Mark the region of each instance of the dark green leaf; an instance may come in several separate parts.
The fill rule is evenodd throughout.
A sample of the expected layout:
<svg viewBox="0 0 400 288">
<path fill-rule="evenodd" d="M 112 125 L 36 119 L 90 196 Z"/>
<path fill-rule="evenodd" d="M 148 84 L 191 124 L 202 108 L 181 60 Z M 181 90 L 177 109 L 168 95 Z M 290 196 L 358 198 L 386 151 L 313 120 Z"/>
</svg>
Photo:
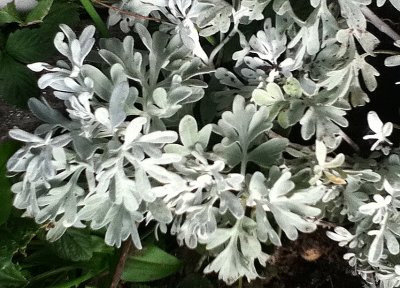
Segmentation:
<svg viewBox="0 0 400 288">
<path fill-rule="evenodd" d="M 10 34 L 6 43 L 6 48 L 7 54 L 11 56 L 15 59 L 25 64 L 29 64 L 35 62 L 45 61 L 54 53 L 55 49 L 53 45 L 53 39 L 56 33 L 59 32 L 59 24 L 63 23 L 72 26 L 79 22 L 78 6 L 64 1 L 58 1 L 53 4 L 53 0 L 41 0 L 35 9 L 30 12 L 27 17 L 27 22 L 37 21 L 44 18 L 43 22 L 39 28 L 32 29 L 28 28 L 20 29 Z M 34 21 L 34 17 L 40 17 Z"/>
<path fill-rule="evenodd" d="M 46 37 L 46 34 L 50 38 L 51 44 L 54 37 L 54 34 L 60 31 L 59 25 L 62 23 L 72 27 L 78 23 L 79 23 L 79 6 L 75 4 L 68 1 L 55 1 L 52 6 L 47 16 L 45 17 L 43 22 L 40 27 L 40 31 L 41 37 Z"/>
<path fill-rule="evenodd" d="M 39 95 L 39 90 L 37 86 L 37 78 L 34 72 L 30 70 L 24 65 L 16 61 L 7 54 L 3 55 L 3 56 L 0 60 L 0 97 L 2 97 L 7 101 L 12 104 L 24 107 L 27 105 L 27 100 L 31 97 L 35 97 Z"/>
<path fill-rule="evenodd" d="M 19 252 L 24 252 L 28 244 L 31 240 L 36 234 L 38 230 L 38 226 L 34 223 L 32 219 L 22 218 L 18 216 L 11 218 L 11 216 L 6 224 L 3 224 L 0 228 L 0 267 L 11 263 L 12 258 L 15 253 Z"/>
<path fill-rule="evenodd" d="M 276 139 L 272 139 L 262 144 L 249 153 L 248 160 L 253 162 L 263 167 L 269 167 L 275 164 L 278 159 L 282 156 L 282 153 L 285 149 L 288 143 L 288 140 L 284 138 L 281 139 L 277 138 Z"/>
<path fill-rule="evenodd" d="M 68 229 L 62 237 L 57 241 L 51 244 L 51 246 L 59 257 L 63 259 L 74 261 L 85 261 L 91 259 L 95 247 L 92 242 L 92 238 L 87 230 L 75 229 Z"/>
<path fill-rule="evenodd" d="M 6 41 L 6 37 L 4 33 L 3 34 L 1 30 L 0 32 L 0 58 L 1 60 L 1 56 L 3 52 L 1 50 L 3 50 L 5 46 Z"/>
<path fill-rule="evenodd" d="M 48 57 L 52 55 L 53 49 L 48 47 L 52 42 L 50 38 L 46 37 L 41 37 L 40 29 L 33 29 L 26 28 L 17 30 L 13 33 L 10 34 L 6 43 L 6 49 L 7 53 L 15 59 L 23 63 L 28 64 L 45 60 Z"/>
<path fill-rule="evenodd" d="M 181 265 L 181 261 L 175 257 L 162 250 L 155 245 L 151 245 L 141 250 L 139 255 L 135 255 L 128 258 L 122 276 L 123 281 L 136 282 L 144 282 L 156 280 L 164 278 L 176 272 L 180 269 Z"/>
<path fill-rule="evenodd" d="M 11 183 L 10 179 L 6 177 L 7 170 L 6 169 L 6 164 L 9 157 L 17 150 L 20 145 L 16 142 L 10 141 L 0 143 L 0 225 L 6 222 L 10 213 L 12 205 L 12 200 Z"/>
<path fill-rule="evenodd" d="M 5 287 L 3 288 L 10 287 L 23 287 L 27 282 L 26 278 L 24 276 L 21 272 L 17 265 L 11 264 L 10 264 L 0 268 L 0 287 Z"/>
<path fill-rule="evenodd" d="M 26 25 L 29 25 L 42 22 L 43 18 L 48 14 L 53 3 L 53 0 L 39 0 L 37 5 L 36 5 L 34 9 L 29 12 L 25 20 Z"/>
<path fill-rule="evenodd" d="M 12 23 L 21 23 L 22 21 L 16 9 L 15 3 L 13 2 L 9 3 L 4 7 L 5 8 L 0 9 L 0 26 L 1 24 Z"/>
<path fill-rule="evenodd" d="M 176 286 L 179 288 L 213 288 L 214 286 L 209 279 L 207 279 L 204 275 L 196 274 L 189 274 Z"/>
</svg>

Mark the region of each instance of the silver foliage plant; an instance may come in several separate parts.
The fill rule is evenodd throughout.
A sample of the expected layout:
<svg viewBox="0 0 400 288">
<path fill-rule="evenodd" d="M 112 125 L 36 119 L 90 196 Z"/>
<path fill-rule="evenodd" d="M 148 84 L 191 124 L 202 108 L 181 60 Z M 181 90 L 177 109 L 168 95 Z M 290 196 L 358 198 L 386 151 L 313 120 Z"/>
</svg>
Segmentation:
<svg viewBox="0 0 400 288">
<path fill-rule="evenodd" d="M 123 32 L 130 33 L 123 39 L 101 39 L 95 49 L 94 26 L 85 27 L 79 37 L 65 24 L 54 40 L 55 47 L 65 58 L 53 66 L 46 63 L 32 63 L 29 68 L 42 74 L 38 83 L 41 89 L 54 89 L 54 96 L 64 102 L 64 111 L 55 110 L 45 100 L 31 99 L 28 106 L 43 123 L 32 134 L 16 128 L 10 131 L 11 137 L 26 144 L 7 161 L 8 172 L 20 175 L 20 181 L 13 185 L 14 205 L 39 223 L 52 223 L 46 236 L 51 241 L 58 240 L 69 227 L 105 229 L 105 243 L 119 248 L 124 240 L 132 241 L 139 250 L 141 243 L 138 226 L 155 223 L 156 231 L 176 235 L 178 243 L 193 249 L 202 244 L 214 258 L 204 269 L 205 273 L 216 272 L 228 285 L 245 276 L 249 282 L 259 276 L 255 264 L 267 265 L 270 255 L 264 252 L 267 245 L 280 246 L 282 236 L 294 241 L 302 233 L 314 232 L 321 218 L 333 221 L 337 227 L 326 235 L 349 249 L 344 257 L 367 282 L 385 288 L 400 287 L 400 243 L 400 150 L 389 140 L 394 124 L 382 122 L 374 111 L 369 112 L 367 122 L 373 133 L 363 138 L 375 140 L 370 158 L 350 157 L 334 151 L 345 137 L 340 127 L 348 127 L 345 111 L 369 103 L 368 92 L 376 90 L 379 72 L 368 62 L 380 40 L 368 30 L 366 12 L 372 0 L 310 0 L 310 12 L 306 19 L 299 19 L 288 0 L 245 0 L 228 2 L 221 0 L 123 0 L 110 9 L 109 25 L 119 24 Z M 303 146 L 293 143 L 275 132 L 301 124 L 301 135 L 304 140 L 315 139 L 315 146 Z M 220 66 L 219 52 L 232 39 L 238 39 L 241 49 L 232 54 L 233 69 Z M 245 31 L 246 25 L 263 19 L 264 25 L 252 35 Z M 217 35 L 221 41 L 210 52 L 203 43 Z M 150 34 L 146 24 L 155 19 L 161 22 L 157 31 Z M 386 62 L 387 66 L 399 65 L 399 56 L 390 56 Z M 203 120 L 195 119 L 194 105 L 200 106 Z M 263 9 L 270 9 L 276 16 L 264 20 Z M 390 4 L 400 10 L 399 0 L 390 0 Z M 219 120 L 208 117 L 212 110 Z M 117 13 L 125 9 L 133 13 Z M 386 1 L 377 1 L 379 7 Z"/>
</svg>

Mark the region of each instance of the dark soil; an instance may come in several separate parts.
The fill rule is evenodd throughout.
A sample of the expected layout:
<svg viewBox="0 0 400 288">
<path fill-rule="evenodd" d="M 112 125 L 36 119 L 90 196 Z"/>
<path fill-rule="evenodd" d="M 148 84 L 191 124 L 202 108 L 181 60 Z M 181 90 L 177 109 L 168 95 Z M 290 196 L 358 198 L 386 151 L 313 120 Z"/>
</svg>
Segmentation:
<svg viewBox="0 0 400 288">
<path fill-rule="evenodd" d="M 196 251 L 183 248 L 174 248 L 170 253 L 174 254 L 184 262 L 184 269 L 179 273 L 165 279 L 151 283 L 150 287 L 165 288 L 234 288 L 238 287 L 247 288 L 361 288 L 365 287 L 362 279 L 358 276 L 353 275 L 351 267 L 342 258 L 346 250 L 338 246 L 336 242 L 330 240 L 326 235 L 326 229 L 320 229 L 311 234 L 300 234 L 299 239 L 295 241 L 284 241 L 283 246 L 277 249 L 273 252 L 269 262 L 265 268 L 260 266 L 256 268 L 261 277 L 249 283 L 244 279 L 241 287 L 237 282 L 230 286 L 218 280 L 217 274 L 202 275 L 202 271 L 210 259 L 203 262 L 200 270 L 195 272 L 201 257 Z M 170 243 L 175 240 L 171 238 L 166 241 Z M 128 285 L 122 287 L 131 287 Z"/>
<path fill-rule="evenodd" d="M 361 278 L 352 274 L 351 267 L 342 258 L 346 250 L 339 247 L 336 242 L 331 241 L 325 234 L 326 230 L 321 229 L 312 234 L 301 234 L 297 241 L 285 243 L 282 247 L 278 249 L 274 256 L 273 263 L 272 276 L 269 277 L 265 274 L 265 279 L 256 281 L 259 285 L 247 285 L 244 287 L 289 288 L 363 288 L 363 282 Z"/>
<path fill-rule="evenodd" d="M 1 142 L 9 138 L 8 131 L 13 128 L 16 127 L 29 131 L 34 131 L 35 127 L 39 125 L 40 121 L 33 116 L 28 110 L 18 108 L 5 102 L 4 100 L 0 98 L 0 142 Z"/>
</svg>

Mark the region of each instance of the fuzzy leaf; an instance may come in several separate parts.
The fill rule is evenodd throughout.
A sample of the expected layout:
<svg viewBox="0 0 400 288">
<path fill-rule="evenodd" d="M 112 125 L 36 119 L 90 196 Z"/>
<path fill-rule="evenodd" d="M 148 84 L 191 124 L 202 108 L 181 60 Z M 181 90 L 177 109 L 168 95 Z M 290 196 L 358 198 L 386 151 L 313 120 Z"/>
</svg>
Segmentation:
<svg viewBox="0 0 400 288">
<path fill-rule="evenodd" d="M 254 202 L 261 209 L 268 207 L 277 223 L 289 239 L 294 240 L 299 236 L 297 230 L 308 233 L 314 231 L 316 227 L 315 223 L 311 223 L 304 218 L 306 216 L 316 216 L 320 213 L 320 209 L 313 207 L 314 204 L 321 199 L 323 192 L 319 187 L 308 189 L 300 190 L 292 192 L 296 185 L 290 180 L 291 175 L 288 171 L 282 174 L 276 179 L 271 188 L 266 188 L 265 177 L 259 172 L 255 172 L 250 180 L 249 189 L 250 195 L 248 205 L 254 205 Z M 276 235 L 272 234 L 270 236 L 274 244 L 278 245 L 280 242 L 275 239 Z M 276 166 L 270 169 L 270 177 L 278 171 Z M 261 211 L 259 211 L 257 217 L 258 221 L 262 221 Z M 262 230 L 258 233 L 266 234 Z M 267 223 L 264 217 L 264 224 Z M 291 196 L 287 196 L 290 192 Z M 263 236 L 264 240 L 267 237 Z"/>
<path fill-rule="evenodd" d="M 271 128 L 272 124 L 268 120 L 268 110 L 264 106 L 257 110 L 253 104 L 245 105 L 244 97 L 238 96 L 234 100 L 232 112 L 228 111 L 223 113 L 221 119 L 215 128 L 215 132 L 223 136 L 224 138 L 221 143 L 214 146 L 214 151 L 218 154 L 222 155 L 230 166 L 235 166 L 246 156 L 250 147 L 255 139 L 263 133 Z"/>
<path fill-rule="evenodd" d="M 278 139 L 272 139 L 260 145 L 250 152 L 248 156 L 248 160 L 253 162 L 263 167 L 269 167 L 275 164 L 281 158 L 282 154 L 286 147 L 288 143 L 288 139 L 282 139 L 276 138 Z"/>
<path fill-rule="evenodd" d="M 333 147 L 335 139 L 334 136 L 340 133 L 340 129 L 337 125 L 344 127 L 348 127 L 348 121 L 343 117 L 346 113 L 346 112 L 338 108 L 331 106 L 313 106 L 308 109 L 305 115 L 301 118 L 300 124 L 302 125 L 301 130 L 301 134 L 303 139 L 307 140 L 311 138 L 315 133 L 318 139 L 323 139 L 325 144 L 329 147 Z"/>
</svg>

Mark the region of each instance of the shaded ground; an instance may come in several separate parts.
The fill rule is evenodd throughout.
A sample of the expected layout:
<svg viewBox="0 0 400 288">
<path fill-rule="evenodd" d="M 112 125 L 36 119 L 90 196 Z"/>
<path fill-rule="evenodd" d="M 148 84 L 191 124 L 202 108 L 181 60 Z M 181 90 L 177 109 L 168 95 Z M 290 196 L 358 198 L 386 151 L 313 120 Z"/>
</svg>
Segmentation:
<svg viewBox="0 0 400 288">
<path fill-rule="evenodd" d="M 199 262 L 200 256 L 195 251 L 181 248 L 171 250 L 176 252 L 176 256 L 180 259 L 184 261 L 184 268 L 180 274 L 176 274 L 168 278 L 151 283 L 151 287 L 164 288 L 235 288 L 239 287 L 246 288 L 364 288 L 364 282 L 360 277 L 352 275 L 352 269 L 342 257 L 346 250 L 338 246 L 336 242 L 331 241 L 325 234 L 327 230 L 319 229 L 315 233 L 309 234 L 300 234 L 299 240 L 293 241 L 284 241 L 283 246 L 275 251 L 266 268 L 259 266 L 257 270 L 262 278 L 253 281 L 249 284 L 245 278 L 241 286 L 237 283 L 229 286 L 218 280 L 216 273 L 203 276 L 202 271 L 208 262 L 204 262 L 198 272 L 193 271 Z M 171 237 L 170 241 L 175 241 Z M 128 285 L 122 287 L 131 287 Z"/>
<path fill-rule="evenodd" d="M 6 103 L 1 97 L 0 100 L 0 142 L 6 140 L 8 137 L 8 131 L 12 128 L 16 126 L 25 130 L 33 131 L 40 121 L 35 118 L 29 111 L 22 109 L 16 108 L 16 107 Z"/>
<path fill-rule="evenodd" d="M 289 288 L 360 288 L 364 287 L 360 277 L 352 275 L 350 266 L 344 261 L 342 257 L 346 250 L 339 247 L 336 242 L 331 241 L 325 234 L 325 230 L 321 229 L 312 234 L 301 234 L 297 241 L 286 243 L 280 248 L 274 256 L 275 275 L 260 281 L 261 282 L 259 286 L 248 285 L 247 287 Z"/>
</svg>

